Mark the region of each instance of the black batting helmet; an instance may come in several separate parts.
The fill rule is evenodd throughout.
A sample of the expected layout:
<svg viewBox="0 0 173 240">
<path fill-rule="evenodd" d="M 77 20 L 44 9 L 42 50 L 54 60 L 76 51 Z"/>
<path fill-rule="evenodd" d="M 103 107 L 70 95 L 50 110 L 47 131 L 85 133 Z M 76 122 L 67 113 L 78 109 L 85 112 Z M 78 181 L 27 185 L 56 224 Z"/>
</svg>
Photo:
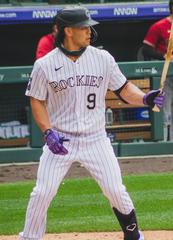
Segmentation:
<svg viewBox="0 0 173 240">
<path fill-rule="evenodd" d="M 92 19 L 91 18 L 89 11 L 87 8 L 80 6 L 76 6 L 74 7 L 67 7 L 59 11 L 56 16 L 56 21 L 58 28 L 59 31 L 57 37 L 56 43 L 59 45 L 59 43 L 63 43 L 64 39 L 64 28 L 67 27 L 91 27 L 91 31 L 92 29 L 91 42 L 92 42 L 96 41 L 97 37 L 97 33 L 93 27 L 92 26 L 99 24 L 100 23 Z"/>
<path fill-rule="evenodd" d="M 169 8 L 171 15 L 173 12 L 173 8 L 172 10 L 173 6 L 173 0 L 170 0 L 169 3 Z"/>
<path fill-rule="evenodd" d="M 56 18 L 57 24 L 59 28 L 64 27 L 82 27 L 93 26 L 99 23 L 91 18 L 89 11 L 89 10 L 84 7 L 78 6 L 76 7 L 67 7 L 63 9 L 58 12 Z"/>
</svg>

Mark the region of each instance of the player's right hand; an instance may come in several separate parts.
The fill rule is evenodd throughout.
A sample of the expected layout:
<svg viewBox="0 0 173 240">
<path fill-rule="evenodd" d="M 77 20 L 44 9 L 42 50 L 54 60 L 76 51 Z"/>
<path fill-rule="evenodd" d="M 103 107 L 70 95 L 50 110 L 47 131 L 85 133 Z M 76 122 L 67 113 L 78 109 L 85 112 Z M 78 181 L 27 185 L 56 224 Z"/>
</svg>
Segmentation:
<svg viewBox="0 0 173 240">
<path fill-rule="evenodd" d="M 157 90 L 153 90 L 149 91 L 146 95 L 145 93 L 143 100 L 144 104 L 149 106 L 153 108 L 155 105 L 159 108 L 161 108 L 163 106 L 165 99 L 165 92 L 164 92 L 159 89 Z"/>
<path fill-rule="evenodd" d="M 61 138 L 59 134 L 56 130 L 52 129 L 47 129 L 44 133 L 44 139 L 49 148 L 51 152 L 55 154 L 64 155 L 68 154 L 68 150 L 63 146 L 63 141 L 69 141 L 69 139 L 64 139 L 62 136 Z"/>
</svg>

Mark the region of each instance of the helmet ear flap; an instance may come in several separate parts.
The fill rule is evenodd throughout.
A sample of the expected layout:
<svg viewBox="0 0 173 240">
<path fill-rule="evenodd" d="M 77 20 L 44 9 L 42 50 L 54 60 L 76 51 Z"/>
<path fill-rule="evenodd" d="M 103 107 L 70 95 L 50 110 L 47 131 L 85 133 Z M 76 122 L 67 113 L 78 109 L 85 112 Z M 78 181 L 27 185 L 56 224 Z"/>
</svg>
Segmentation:
<svg viewBox="0 0 173 240">
<path fill-rule="evenodd" d="M 96 30 L 91 26 L 90 29 L 91 27 L 91 43 L 97 42 L 96 41 L 98 37 L 98 34 Z"/>
</svg>

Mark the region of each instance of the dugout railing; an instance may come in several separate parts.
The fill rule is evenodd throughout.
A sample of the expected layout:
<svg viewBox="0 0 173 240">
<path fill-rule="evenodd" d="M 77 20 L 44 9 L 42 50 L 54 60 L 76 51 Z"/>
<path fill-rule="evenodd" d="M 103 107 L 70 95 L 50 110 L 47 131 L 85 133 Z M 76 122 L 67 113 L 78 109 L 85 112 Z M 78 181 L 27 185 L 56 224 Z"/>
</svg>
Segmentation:
<svg viewBox="0 0 173 240">
<path fill-rule="evenodd" d="M 25 91 L 32 66 L 28 66 L 24 67 L 4 67 L 0 68 L 0 162 L 9 162 L 38 161 L 43 143 L 42 136 L 32 116 L 29 104 L 29 99 L 25 95 Z M 106 126 L 106 130 L 111 138 L 114 149 L 117 156 L 133 156 L 148 155 L 173 154 L 173 142 L 163 142 L 163 115 L 162 111 L 158 113 L 153 112 L 147 107 L 144 109 L 139 106 L 133 106 L 122 103 L 120 99 L 108 92 L 106 99 L 106 105 L 111 107 L 114 111 L 115 123 L 111 126 Z M 147 92 L 150 89 L 155 89 L 159 88 L 160 78 L 163 66 L 163 61 L 154 61 L 152 62 L 127 62 L 119 63 L 119 67 L 126 77 L 131 81 Z M 168 74 L 168 76 L 173 76 L 173 64 L 171 63 Z M 146 111 L 148 111 L 148 114 L 146 118 Z M 141 112 L 145 113 L 140 115 Z"/>
</svg>

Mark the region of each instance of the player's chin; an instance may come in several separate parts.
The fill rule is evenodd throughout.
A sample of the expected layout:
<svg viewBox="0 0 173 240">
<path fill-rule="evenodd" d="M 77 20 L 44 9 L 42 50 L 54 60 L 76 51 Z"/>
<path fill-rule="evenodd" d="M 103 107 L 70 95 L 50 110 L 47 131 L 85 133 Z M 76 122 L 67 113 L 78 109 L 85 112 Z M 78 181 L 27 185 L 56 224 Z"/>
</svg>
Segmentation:
<svg viewBox="0 0 173 240">
<path fill-rule="evenodd" d="M 84 43 L 86 44 L 82 44 L 81 47 L 81 48 L 85 48 L 89 46 L 91 44 L 89 43 Z"/>
<path fill-rule="evenodd" d="M 85 42 L 85 46 L 86 48 L 89 44 L 90 46 L 91 40 L 90 38 L 86 40 Z"/>
</svg>

